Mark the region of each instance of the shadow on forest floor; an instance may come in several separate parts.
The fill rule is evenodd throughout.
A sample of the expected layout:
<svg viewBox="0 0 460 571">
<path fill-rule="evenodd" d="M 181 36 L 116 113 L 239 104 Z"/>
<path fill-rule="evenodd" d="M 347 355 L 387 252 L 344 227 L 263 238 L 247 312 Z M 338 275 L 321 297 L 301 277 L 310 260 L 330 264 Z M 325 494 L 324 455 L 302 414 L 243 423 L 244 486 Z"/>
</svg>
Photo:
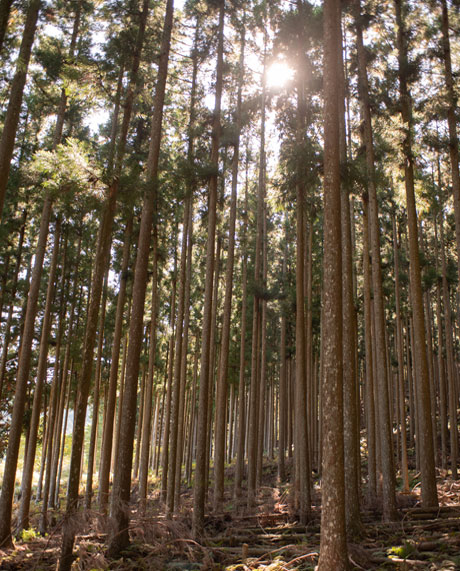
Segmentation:
<svg viewBox="0 0 460 571">
<path fill-rule="evenodd" d="M 280 486 L 276 481 L 276 465 L 267 463 L 256 507 L 249 512 L 244 497 L 238 500 L 231 497 L 229 488 L 223 510 L 208 516 L 204 536 L 200 543 L 193 540 L 191 533 L 191 507 L 193 502 L 191 489 L 184 492 L 179 514 L 172 520 L 164 519 L 158 497 L 152 496 L 145 516 L 133 510 L 131 524 L 132 545 L 123 558 L 116 561 L 108 560 L 105 555 L 105 536 L 102 517 L 95 512 L 88 514 L 76 540 L 74 569 L 83 571 L 114 570 L 193 571 L 245 571 L 260 570 L 273 571 L 314 569 L 318 561 L 320 533 L 320 496 L 317 486 L 314 491 L 312 517 L 307 527 L 299 525 L 287 484 Z M 438 484 L 440 508 L 436 510 L 425 510 L 418 506 L 418 485 L 409 495 L 398 494 L 399 522 L 382 522 L 380 513 L 375 507 L 364 504 L 362 509 L 363 529 L 361 538 L 349 543 L 350 564 L 353 569 L 408 569 L 447 570 L 460 569 L 460 483 L 444 478 L 439 474 Z M 32 530 L 25 532 L 12 550 L 0 550 L 0 570 L 21 570 L 47 571 L 55 568 L 59 552 L 61 527 L 60 514 L 56 514 L 56 524 L 47 537 L 41 537 Z"/>
</svg>

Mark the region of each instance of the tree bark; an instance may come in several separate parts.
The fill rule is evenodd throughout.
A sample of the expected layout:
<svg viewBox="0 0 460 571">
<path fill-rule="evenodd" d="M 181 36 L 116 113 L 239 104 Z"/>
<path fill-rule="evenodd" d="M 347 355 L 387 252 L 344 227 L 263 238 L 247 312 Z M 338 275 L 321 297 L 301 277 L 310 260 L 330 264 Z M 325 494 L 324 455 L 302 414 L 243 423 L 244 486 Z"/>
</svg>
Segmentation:
<svg viewBox="0 0 460 571">
<path fill-rule="evenodd" d="M 419 251 L 418 227 L 414 186 L 414 157 L 412 151 L 412 133 L 413 125 L 411 105 L 411 98 L 407 83 L 408 56 L 407 51 L 407 34 L 404 24 L 402 0 L 395 0 L 399 73 L 399 79 L 401 114 L 404 125 L 404 136 L 402 147 L 404 158 L 404 171 L 409 238 L 410 274 L 410 286 L 414 327 L 416 378 L 417 382 L 417 397 L 419 429 L 418 438 L 420 453 L 420 459 L 422 490 L 422 502 L 425 507 L 438 505 L 431 419 L 431 412 L 427 357 Z"/>
<path fill-rule="evenodd" d="M 9 100 L 0 141 L 0 221 L 2 216 L 6 191 L 18 125 L 24 90 L 35 32 L 40 8 L 42 4 L 41 0 L 30 0 L 28 5 L 25 24 L 14 77 L 12 81 Z M 2 539 L 0 536 L 0 544 Z"/>
<path fill-rule="evenodd" d="M 323 350 L 324 357 L 322 387 L 322 504 L 320 558 L 318 567 L 319 571 L 348 570 L 348 560 L 346 538 L 345 509 L 343 421 L 342 320 L 342 271 L 340 171 L 339 100 L 340 88 L 338 80 L 340 71 L 338 67 L 340 44 L 340 25 L 341 15 L 340 2 L 336 0 L 325 0 L 324 5 L 324 181 L 324 200 L 323 313 Z"/>
<path fill-rule="evenodd" d="M 217 214 L 217 197 L 219 146 L 221 127 L 221 103 L 223 87 L 224 45 L 224 32 L 225 0 L 220 0 L 218 4 L 219 8 L 219 21 L 217 35 L 218 39 L 215 96 L 212 136 L 211 154 L 210 161 L 215 173 L 211 176 L 209 184 L 208 207 L 208 226 L 207 233 L 205 286 L 202 331 L 202 347 L 199 392 L 196 460 L 193 512 L 193 533 L 195 537 L 201 535 L 204 526 L 206 487 L 206 459 L 209 452 L 207 448 L 208 406 L 208 396 L 209 390 L 211 341 L 215 245 Z"/>
<path fill-rule="evenodd" d="M 143 329 L 143 318 L 146 288 L 147 284 L 150 243 L 156 208 L 157 196 L 159 153 L 162 135 L 162 122 L 173 18 L 173 0 L 167 0 L 161 44 L 151 129 L 149 152 L 147 160 L 146 187 L 143 204 L 133 287 L 133 301 L 129 332 L 129 342 L 127 358 L 127 372 L 125 382 L 125 393 L 123 403 L 118 459 L 118 468 L 115 474 L 111 505 L 111 518 L 109 546 L 109 556 L 116 557 L 129 543 L 129 507 L 132 461 L 136 413 L 137 390 Z"/>
</svg>

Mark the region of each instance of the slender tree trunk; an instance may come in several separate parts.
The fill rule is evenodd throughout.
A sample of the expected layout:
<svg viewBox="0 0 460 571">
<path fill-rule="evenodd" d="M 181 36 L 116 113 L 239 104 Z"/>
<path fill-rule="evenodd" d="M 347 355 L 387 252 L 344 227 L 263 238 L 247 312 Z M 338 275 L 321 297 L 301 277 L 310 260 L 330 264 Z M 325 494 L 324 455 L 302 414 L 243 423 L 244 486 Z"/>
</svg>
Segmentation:
<svg viewBox="0 0 460 571">
<path fill-rule="evenodd" d="M 13 4 L 14 0 L 3 0 L 0 4 L 0 54 L 2 49 L 7 29 L 12 4 Z"/>
<path fill-rule="evenodd" d="M 48 284 L 44 315 L 40 343 L 38 368 L 33 400 L 32 417 L 30 422 L 29 443 L 23 469 L 21 489 L 21 500 L 18 525 L 19 531 L 29 528 L 29 510 L 30 504 L 33 473 L 40 416 L 43 388 L 45 384 L 48 360 L 49 339 L 52 323 L 52 305 L 54 297 L 59 250 L 61 222 L 59 218 L 56 222 L 53 250 L 48 279 Z"/>
<path fill-rule="evenodd" d="M 26 226 L 27 212 L 24 208 L 22 222 L 17 249 L 15 254 L 16 262 L 13 280 L 10 293 L 11 301 L 6 322 L 4 329 L 3 335 L 2 352 L 0 362 L 0 401 L 2 396 L 5 373 L 8 356 L 8 349 L 10 341 L 11 330 L 13 319 L 14 307 L 15 305 L 13 301 L 15 299 L 21 265 L 25 232 Z"/>
<path fill-rule="evenodd" d="M 449 133 L 449 153 L 451 168 L 452 185 L 454 209 L 456 238 L 456 243 L 458 266 L 458 275 L 460 281 L 460 183 L 459 160 L 459 146 L 457 130 L 457 112 L 458 106 L 452 69 L 452 65 L 451 50 L 449 32 L 449 17 L 447 0 L 440 0 L 441 8 L 442 12 L 441 17 L 441 30 L 442 34 L 441 43 L 441 47 L 443 52 L 444 68 L 444 72 L 447 95 L 447 118 Z"/>
<path fill-rule="evenodd" d="M 183 332 L 185 304 L 187 257 L 187 253 L 188 227 L 190 220 L 191 198 L 187 197 L 185 203 L 183 218 L 182 237 L 179 282 L 179 293 L 178 308 L 176 322 L 176 332 L 173 371 L 173 380 L 171 420 L 169 447 L 169 459 L 166 504 L 166 512 L 168 515 L 174 512 L 175 491 L 176 477 L 176 466 L 178 442 L 179 430 L 179 414 L 181 383 Z"/>
<path fill-rule="evenodd" d="M 93 490 L 93 477 L 94 469 L 97 429 L 99 418 L 99 412 L 100 390 L 102 371 L 102 355 L 104 340 L 104 334 L 108 286 L 108 275 L 109 269 L 108 267 L 104 280 L 104 284 L 98 330 L 98 343 L 94 381 L 92 416 L 90 439 L 88 450 L 88 463 L 86 480 L 85 501 L 85 510 L 91 509 Z"/>
<path fill-rule="evenodd" d="M 233 284 L 236 216 L 237 214 L 237 196 L 239 161 L 239 154 L 241 123 L 242 90 L 244 74 L 245 27 L 241 33 L 237 100 L 235 116 L 235 140 L 232 164 L 232 185 L 230 203 L 227 263 L 225 281 L 225 297 L 224 304 L 220 361 L 217 384 L 216 413 L 216 444 L 214 466 L 214 510 L 219 510 L 224 497 L 224 475 L 226 428 L 226 420 L 225 409 L 227 398 L 227 385 L 230 337 L 231 315 Z"/>
<path fill-rule="evenodd" d="M 261 301 L 260 293 L 262 288 L 263 225 L 264 213 L 265 191 L 265 137 L 266 103 L 265 69 L 266 61 L 266 36 L 265 38 L 264 67 L 262 78 L 260 145 L 258 190 L 257 201 L 255 258 L 254 265 L 254 277 L 255 287 L 253 303 L 253 315 L 251 361 L 251 382 L 249 394 L 250 398 L 249 403 L 248 444 L 248 470 L 247 497 L 248 507 L 252 507 L 255 501 L 257 460 L 258 452 L 257 448 L 258 438 L 258 402 L 261 397 L 259 393 L 259 352 Z"/>
<path fill-rule="evenodd" d="M 108 502 L 111 458 L 112 454 L 114 423 L 119 362 L 121 342 L 122 340 L 123 316 L 126 297 L 126 291 L 128 276 L 129 255 L 133 228 L 133 216 L 130 216 L 125 229 L 123 246 L 122 261 L 120 275 L 120 284 L 118 294 L 114 333 L 112 345 L 111 360 L 106 412 L 100 461 L 98 501 L 100 510 L 105 513 Z"/>
<path fill-rule="evenodd" d="M 407 452 L 406 417 L 406 405 L 404 385 L 404 367 L 403 344 L 403 334 L 401 314 L 401 295 L 398 242 L 395 212 L 393 210 L 392 214 L 393 236 L 393 251 L 394 263 L 395 285 L 396 325 L 396 338 L 398 369 L 398 384 L 399 406 L 401 441 L 401 468 L 403 483 L 403 493 L 407 493 L 410 491 L 409 486 L 408 463 Z"/>
<path fill-rule="evenodd" d="M 246 343 L 247 301 L 247 224 L 248 202 L 248 153 L 246 153 L 245 195 L 244 204 L 244 211 L 242 223 L 241 251 L 242 259 L 242 264 L 241 285 L 242 289 L 240 342 L 239 365 L 238 402 L 238 411 L 237 415 L 238 421 L 236 463 L 235 472 L 234 493 L 237 498 L 241 495 L 241 485 L 243 480 L 246 430 L 246 386 L 245 379 L 246 359 L 245 355 Z"/>
<path fill-rule="evenodd" d="M 208 408 L 208 395 L 209 391 L 212 315 L 214 265 L 217 212 L 217 198 L 219 146 L 221 127 L 221 104 L 223 85 L 224 46 L 224 30 L 225 0 L 220 0 L 218 4 L 219 8 L 218 40 L 214 113 L 213 120 L 211 155 L 210 161 L 216 172 L 211 176 L 209 184 L 208 207 L 208 221 L 206 255 L 206 265 L 202 336 L 202 346 L 200 376 L 197 436 L 196 464 L 194 490 L 193 519 L 193 535 L 200 536 L 204 527 L 206 487 L 206 458 L 209 453 L 207 446 Z"/>
<path fill-rule="evenodd" d="M 42 4 L 42 0 L 30 0 L 27 10 L 25 24 L 19 53 L 16 64 L 16 69 L 11 86 L 9 101 L 4 121 L 2 134 L 0 140 L 0 220 L 1 220 L 12 158 L 22 103 L 23 95 L 37 22 L 38 14 Z M 2 518 L 2 525 L 8 525 Z M 4 540 L 0 535 L 0 543 Z M 2 6 L 7 2 L 2 2 Z"/>
<path fill-rule="evenodd" d="M 103 280 L 107 265 L 111 242 L 113 221 L 115 213 L 120 177 L 137 82 L 137 78 L 140 62 L 149 4 L 148 0 L 144 0 L 140 20 L 132 62 L 130 81 L 126 96 L 122 126 L 117 151 L 115 173 L 109 187 L 103 212 L 97 243 L 93 279 L 83 353 L 83 363 L 79 386 L 80 394 L 75 415 L 77 429 L 73 436 L 66 511 L 66 517 L 63 532 L 61 558 L 59 562 L 59 571 L 69 571 L 72 563 L 73 557 L 72 553 L 75 533 L 75 524 L 72 520 L 77 508 L 81 464 L 87 403 L 91 382 L 92 374 L 94 350 Z"/>
<path fill-rule="evenodd" d="M 457 409 L 458 404 L 455 375 L 454 349 L 453 346 L 453 328 L 452 313 L 450 299 L 450 294 L 447 279 L 447 263 L 445 251 L 445 245 L 443 225 L 443 220 L 441 216 L 440 224 L 441 252 L 442 284 L 442 289 L 444 309 L 445 339 L 446 348 L 447 366 L 448 407 L 449 413 L 450 445 L 452 478 L 456 480 L 458 476 L 457 472 L 458 452 L 458 432 Z"/>
<path fill-rule="evenodd" d="M 424 506 L 438 506 L 431 419 L 430 418 L 431 411 L 425 331 L 419 250 L 418 228 L 414 186 L 414 157 L 412 151 L 412 134 L 413 124 L 411 106 L 411 98 L 408 87 L 406 74 L 408 68 L 407 45 L 407 33 L 404 26 L 402 0 L 395 0 L 399 70 L 400 97 L 401 113 L 404 126 L 404 136 L 402 147 L 404 158 L 404 170 L 409 240 L 410 272 L 410 285 L 414 326 L 415 354 L 419 431 L 417 435 L 420 448 L 420 459 L 422 490 L 422 502 Z"/>
<path fill-rule="evenodd" d="M 394 519 L 396 514 L 394 463 L 390 419 L 390 407 L 388 393 L 388 376 L 386 355 L 384 302 L 383 298 L 381 260 L 380 231 L 376 183 L 374 149 L 366 65 L 366 58 L 363 41 L 360 8 L 359 1 L 356 6 L 356 22 L 359 80 L 359 92 L 363 117 L 364 141 L 366 152 L 366 165 L 368 181 L 370 225 L 370 242 L 372 257 L 372 278 L 375 333 L 375 365 L 378 396 L 378 422 L 380 442 L 380 468 L 382 476 L 382 498 L 384 517 L 388 520 Z"/>
<path fill-rule="evenodd" d="M 156 238 L 154 241 L 152 256 L 153 260 L 152 283 L 151 320 L 150 328 L 149 355 L 145 394 L 145 409 L 143 417 L 142 436 L 142 445 L 140 453 L 139 488 L 139 496 L 141 503 L 141 511 L 145 510 L 147 494 L 148 474 L 150 443 L 151 433 L 151 414 L 153 399 L 153 384 L 154 380 L 157 337 L 158 294 L 158 255 L 157 250 L 158 242 Z"/>
<path fill-rule="evenodd" d="M 5 465 L 0 502 L 0 546 L 12 546 L 11 529 L 12 505 L 21 434 L 27 394 L 27 385 L 29 378 L 36 316 L 38 307 L 38 299 L 44 258 L 49 228 L 49 224 L 52 208 L 51 196 L 47 192 L 41 216 L 40 228 L 31 283 L 27 301 L 27 305 L 16 379 L 16 385 L 13 409 L 10 427 L 8 446 L 5 459 Z"/>
<path fill-rule="evenodd" d="M 115 474 L 111 505 L 111 521 L 109 545 L 109 556 L 116 557 L 129 543 L 129 506 L 133 447 L 136 416 L 136 403 L 140 355 L 142 342 L 144 305 L 148 274 L 150 244 L 156 208 L 157 196 L 159 153 L 162 135 L 162 124 L 166 82 L 173 21 L 173 0 L 167 0 L 166 6 L 154 100 L 154 107 L 151 127 L 149 152 L 147 160 L 146 187 L 143 205 L 133 288 L 133 302 L 129 333 L 129 342 L 127 360 L 127 371 L 123 404 L 118 460 L 118 468 Z"/>
</svg>

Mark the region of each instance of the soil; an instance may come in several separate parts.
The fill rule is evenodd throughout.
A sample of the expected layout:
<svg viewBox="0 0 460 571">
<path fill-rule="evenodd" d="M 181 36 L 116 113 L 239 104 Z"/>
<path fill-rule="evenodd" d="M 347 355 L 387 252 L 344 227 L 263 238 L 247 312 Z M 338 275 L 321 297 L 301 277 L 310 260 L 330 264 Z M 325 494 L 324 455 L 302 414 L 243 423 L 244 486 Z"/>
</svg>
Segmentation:
<svg viewBox="0 0 460 571">
<path fill-rule="evenodd" d="M 131 545 L 120 560 L 109 560 L 106 556 L 104 518 L 96 512 L 85 513 L 78 524 L 80 532 L 76 539 L 74 569 L 89 571 L 105 570 L 206 571 L 243 571 L 258 570 L 275 571 L 312 570 L 318 564 L 320 536 L 320 494 L 318 482 L 315 482 L 311 517 L 307 526 L 299 525 L 293 505 L 289 485 L 277 482 L 275 463 L 267 463 L 264 468 L 264 476 L 256 507 L 248 511 L 245 496 L 235 499 L 232 495 L 232 485 L 228 485 L 224 506 L 219 513 L 212 513 L 207 517 L 204 535 L 198 542 L 194 540 L 191 533 L 192 489 L 185 489 L 179 512 L 173 519 L 165 519 L 157 492 L 151 495 L 144 516 L 133 507 L 131 523 Z M 377 569 L 404 569 L 449 570 L 460 569 L 460 482 L 454 482 L 444 473 L 438 472 L 439 510 L 422 509 L 419 504 L 419 485 L 413 472 L 411 494 L 398 493 L 398 522 L 383 522 L 379 508 L 363 499 L 362 510 L 362 530 L 360 536 L 349 540 L 350 569 L 372 570 Z M 32 529 L 16 540 L 14 549 L 0 551 L 0 570 L 26 570 L 45 571 L 55 569 L 60 547 L 62 520 L 62 512 L 57 511 L 53 514 L 53 524 L 47 536 L 43 537 Z M 232 468 L 228 468 L 228 482 L 232 482 Z M 38 505 L 35 516 L 38 526 Z"/>
</svg>

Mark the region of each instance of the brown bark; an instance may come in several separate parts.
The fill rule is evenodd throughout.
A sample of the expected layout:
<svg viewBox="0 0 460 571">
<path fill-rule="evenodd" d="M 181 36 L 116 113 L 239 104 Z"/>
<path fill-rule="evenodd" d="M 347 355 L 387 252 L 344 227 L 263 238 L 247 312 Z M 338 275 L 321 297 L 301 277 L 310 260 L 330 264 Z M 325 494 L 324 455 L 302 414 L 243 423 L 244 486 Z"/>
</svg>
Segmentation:
<svg viewBox="0 0 460 571">
<path fill-rule="evenodd" d="M 54 297 L 60 240 L 61 221 L 58 217 L 54 233 L 54 242 L 49 274 L 47 291 L 40 343 L 38 368 L 33 400 L 32 415 L 30 423 L 29 442 L 25 456 L 21 487 L 21 500 L 18 524 L 19 530 L 26 529 L 29 527 L 29 512 L 33 472 L 35 457 L 42 400 L 43 389 L 46 378 L 48 355 L 49 339 L 52 323 L 52 305 Z"/>
<path fill-rule="evenodd" d="M 139 68 L 149 4 L 148 0 L 144 0 L 132 63 L 131 74 L 125 102 L 123 121 L 118 144 L 114 176 L 110 183 L 102 216 L 97 243 L 91 294 L 88 310 L 88 316 L 83 353 L 83 363 L 79 386 L 80 392 L 75 415 L 77 429 L 73 437 L 66 510 L 66 517 L 63 532 L 61 558 L 59 562 L 59 571 L 69 571 L 73 560 L 72 554 L 75 531 L 73 517 L 77 509 L 79 485 L 87 403 L 91 383 L 94 351 L 103 281 L 110 250 L 113 220 L 115 215 L 120 176 L 137 83 L 137 76 Z"/>
<path fill-rule="evenodd" d="M 422 502 L 424 506 L 438 506 L 431 418 L 431 411 L 425 331 L 419 250 L 418 224 L 417 219 L 414 185 L 414 157 L 412 151 L 412 133 L 413 125 L 411 105 L 411 98 L 408 87 L 406 74 L 408 67 L 407 44 L 407 35 L 404 24 L 402 0 L 395 0 L 399 73 L 399 79 L 401 114 L 404 125 L 404 136 L 402 147 L 404 158 L 404 171 L 409 239 L 410 275 L 410 284 L 413 319 L 414 323 L 415 359 L 417 386 L 417 397 L 419 430 L 417 439 L 420 447 L 420 459 L 422 490 Z"/>
<path fill-rule="evenodd" d="M 237 210 L 237 196 L 239 161 L 239 152 L 241 124 L 242 90 L 244 74 L 245 27 L 244 27 L 241 36 L 237 98 L 235 116 L 235 141 L 232 162 L 232 181 L 230 203 L 228 239 L 228 248 L 225 281 L 225 292 L 220 360 L 217 383 L 216 410 L 216 428 L 214 470 L 214 508 L 218 510 L 224 497 L 224 476 L 226 429 L 226 417 L 225 410 L 227 398 L 227 385 L 230 337 L 231 313 L 232 302 L 236 220 Z"/>
<path fill-rule="evenodd" d="M 340 2 L 336 0 L 324 0 L 324 184 L 324 231 L 322 352 L 324 360 L 321 392 L 322 406 L 322 504 L 320 558 L 318 567 L 319 571 L 342 570 L 348 569 L 348 562 L 346 538 L 345 507 L 343 421 L 342 322 L 342 287 L 341 222 L 340 216 L 341 198 L 339 131 L 339 71 L 338 67 L 340 44 Z"/>
<path fill-rule="evenodd" d="M 128 276 L 129 255 L 133 228 L 133 216 L 130 216 L 126 225 L 124 237 L 121 269 L 120 276 L 120 283 L 117 300 L 117 304 L 114 333 L 112 344 L 111 361 L 107 402 L 100 461 L 98 498 L 99 508 L 102 512 L 106 511 L 108 501 L 111 457 L 112 453 L 114 422 L 120 350 L 122 338 L 123 320 L 123 315 L 126 297 L 126 291 Z"/>
<path fill-rule="evenodd" d="M 208 416 L 208 402 L 210 371 L 212 317 L 215 243 L 217 214 L 217 197 L 219 146 L 221 127 L 221 104 L 223 85 L 225 0 L 220 0 L 218 4 L 219 9 L 218 39 L 215 96 L 212 136 L 211 153 L 210 161 L 215 171 L 209 181 L 207 243 L 206 248 L 206 266 L 202 334 L 202 346 L 200 376 L 197 435 L 196 460 L 193 513 L 193 534 L 198 537 L 203 531 L 205 512 L 206 481 L 207 473 L 206 466 L 208 453 L 207 442 Z"/>
<path fill-rule="evenodd" d="M 29 377 L 32 352 L 32 346 L 35 329 L 35 319 L 38 307 L 38 300 L 42 270 L 49 228 L 49 224 L 52 208 L 52 201 L 50 196 L 47 192 L 41 216 L 40 228 L 31 283 L 27 301 L 27 305 L 16 379 L 16 384 L 13 409 L 10 427 L 8 446 L 5 459 L 5 465 L 0 502 L 0 546 L 12 546 L 11 527 L 12 505 L 22 426 L 27 394 L 27 384 Z"/>
<path fill-rule="evenodd" d="M 238 412 L 237 455 L 235 471 L 234 493 L 237 497 L 241 495 L 241 485 L 243 480 L 246 430 L 246 385 L 245 381 L 246 359 L 245 355 L 246 343 L 247 309 L 247 225 L 248 203 L 248 154 L 246 154 L 245 196 L 241 244 L 242 266 L 242 278 L 241 276 L 242 288 L 241 317 L 239 368 L 238 401 Z"/>
<path fill-rule="evenodd" d="M 363 118 L 364 141 L 366 150 L 366 165 L 369 199 L 370 245 L 372 257 L 372 277 L 375 336 L 375 365 L 378 396 L 378 420 L 380 451 L 380 468 L 382 476 L 382 499 L 384 516 L 386 520 L 394 519 L 396 511 L 394 466 L 390 419 L 390 407 L 388 393 L 388 375 L 386 354 L 384 301 L 383 297 L 382 282 L 380 235 L 373 139 L 370 107 L 368 94 L 369 90 L 367 78 L 366 59 L 363 42 L 360 9 L 359 2 L 356 6 L 356 23 L 359 77 L 359 93 Z"/>
<path fill-rule="evenodd" d="M 12 4 L 13 4 L 14 0 L 3 0 L 0 4 L 0 52 L 1 52 L 7 29 Z"/>
<path fill-rule="evenodd" d="M 129 506 L 133 447 L 136 416 L 136 405 L 140 355 L 142 342 L 144 305 L 148 274 L 149 252 L 157 198 L 158 169 L 162 129 L 163 112 L 174 9 L 172 0 L 167 0 L 161 44 L 151 129 L 149 152 L 147 160 L 146 185 L 143 204 L 133 287 L 133 301 L 129 332 L 129 342 L 127 358 L 127 366 L 118 457 L 118 468 L 115 474 L 111 505 L 111 524 L 109 544 L 109 555 L 115 558 L 129 543 Z"/>
<path fill-rule="evenodd" d="M 17 61 L 15 74 L 12 81 L 9 100 L 0 141 L 0 219 L 1 221 L 4 204 L 5 196 L 13 153 L 23 96 L 23 94 L 35 33 L 39 11 L 42 4 L 41 0 L 30 0 L 27 10 L 25 24 L 21 44 Z"/>
</svg>

